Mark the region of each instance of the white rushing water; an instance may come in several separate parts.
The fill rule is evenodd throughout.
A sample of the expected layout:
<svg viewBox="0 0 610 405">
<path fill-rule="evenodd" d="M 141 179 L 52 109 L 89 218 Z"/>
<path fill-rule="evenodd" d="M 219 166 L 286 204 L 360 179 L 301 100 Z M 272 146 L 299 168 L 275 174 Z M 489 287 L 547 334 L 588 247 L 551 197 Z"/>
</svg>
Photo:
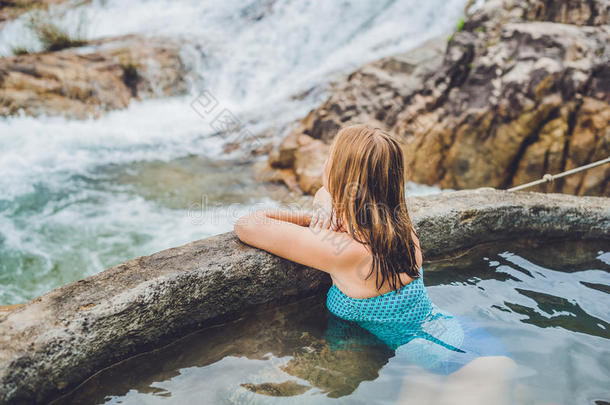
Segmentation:
<svg viewBox="0 0 610 405">
<path fill-rule="evenodd" d="M 71 120 L 55 117 L 13 117 L 0 119 L 0 304 L 18 303 L 45 292 L 61 284 L 79 279 L 125 260 L 231 229 L 235 217 L 255 207 L 279 204 L 267 192 L 252 182 L 249 168 L 228 162 L 221 152 L 224 140 L 214 135 L 209 123 L 191 108 L 191 102 L 205 89 L 254 132 L 272 131 L 279 140 L 286 125 L 303 116 L 323 98 L 324 83 L 366 62 L 411 48 L 428 39 L 451 31 L 462 13 L 466 0 L 396 1 L 229 0 L 221 2 L 194 0 L 96 0 L 77 7 L 58 6 L 49 12 L 56 23 L 79 33 L 90 39 L 129 34 L 170 37 L 184 41 L 182 56 L 194 75 L 188 96 L 132 102 L 126 110 L 111 112 L 99 119 Z M 35 51 L 40 46 L 27 29 L 27 16 L 5 24 L 0 32 L 0 55 L 10 55 L 14 47 L 25 46 Z M 217 205 L 202 217 L 194 218 L 188 209 L 204 197 Z M 435 192 L 427 187 L 409 189 L 412 194 Z M 306 97 L 291 97 L 313 89 Z"/>
</svg>

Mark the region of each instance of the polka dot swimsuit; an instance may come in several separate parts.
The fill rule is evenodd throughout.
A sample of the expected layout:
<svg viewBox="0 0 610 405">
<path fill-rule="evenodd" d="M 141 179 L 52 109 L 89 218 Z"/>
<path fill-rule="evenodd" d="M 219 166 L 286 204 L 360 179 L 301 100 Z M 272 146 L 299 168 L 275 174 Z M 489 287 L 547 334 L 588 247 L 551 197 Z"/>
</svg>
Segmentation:
<svg viewBox="0 0 610 405">
<path fill-rule="evenodd" d="M 347 296 L 334 284 L 328 289 L 326 304 L 329 311 L 342 319 L 359 322 L 364 321 L 414 323 L 421 323 L 431 314 L 433 307 L 423 282 L 423 265 L 420 269 L 420 277 L 402 287 L 397 291 L 393 291 L 370 298 L 358 299 Z"/>
<path fill-rule="evenodd" d="M 510 356 L 509 351 L 503 343 L 469 319 L 437 308 L 431 301 L 424 285 L 423 274 L 423 267 L 420 267 L 420 277 L 396 291 L 365 299 L 357 299 L 347 296 L 334 285 L 328 290 L 326 304 L 329 312 L 328 325 L 325 335 L 332 350 L 357 350 L 362 346 L 376 346 L 381 342 L 393 351 L 403 364 L 416 364 L 432 372 L 445 375 L 452 373 L 479 356 L 501 355 Z"/>
</svg>

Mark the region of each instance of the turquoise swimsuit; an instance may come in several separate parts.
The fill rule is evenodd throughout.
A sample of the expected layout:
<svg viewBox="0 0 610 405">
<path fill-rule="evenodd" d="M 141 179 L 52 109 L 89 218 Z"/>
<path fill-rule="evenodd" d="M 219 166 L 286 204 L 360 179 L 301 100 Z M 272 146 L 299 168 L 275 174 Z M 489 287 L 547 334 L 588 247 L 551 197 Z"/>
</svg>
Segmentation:
<svg viewBox="0 0 610 405">
<path fill-rule="evenodd" d="M 328 326 L 325 335 L 333 350 L 358 350 L 357 346 L 383 344 L 401 355 L 406 361 L 418 364 L 433 372 L 448 374 L 460 368 L 476 357 L 486 355 L 509 355 L 508 351 L 503 344 L 469 319 L 439 310 L 431 301 L 424 286 L 423 265 L 420 269 L 420 277 L 402 287 L 398 290 L 370 298 L 358 299 L 346 296 L 334 283 L 327 292 L 326 305 L 330 314 Z"/>
<path fill-rule="evenodd" d="M 420 277 L 405 285 L 397 291 L 393 291 L 374 297 L 362 299 L 352 298 L 341 292 L 337 286 L 333 284 L 327 294 L 327 309 L 340 318 L 352 321 L 372 321 L 383 322 L 420 323 L 429 316 L 434 308 L 429 298 L 423 282 L 423 265 L 420 269 Z"/>
</svg>

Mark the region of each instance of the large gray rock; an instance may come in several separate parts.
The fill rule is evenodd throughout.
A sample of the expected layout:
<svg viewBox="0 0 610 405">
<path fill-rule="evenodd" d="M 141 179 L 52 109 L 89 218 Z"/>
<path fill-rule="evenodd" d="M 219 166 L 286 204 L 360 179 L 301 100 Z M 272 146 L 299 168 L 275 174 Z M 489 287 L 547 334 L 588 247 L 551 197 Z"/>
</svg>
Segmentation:
<svg viewBox="0 0 610 405">
<path fill-rule="evenodd" d="M 186 93 L 187 69 L 180 56 L 181 43 L 164 38 L 145 38 L 132 35 L 128 35 L 116 38 L 108 38 L 89 42 L 86 47 L 65 49 L 60 51 L 29 54 L 0 58 L 0 116 L 9 116 L 22 112 L 27 115 L 60 115 L 72 118 L 82 119 L 92 116 L 99 117 L 107 111 L 126 108 L 133 99 L 155 98 Z"/>
<path fill-rule="evenodd" d="M 292 189 L 313 195 L 322 185 L 321 176 L 324 162 L 329 152 L 329 144 L 340 127 L 344 125 L 356 123 L 367 123 L 374 126 L 389 127 L 396 125 L 398 116 L 404 108 L 404 95 L 412 93 L 423 86 L 426 79 L 441 68 L 446 45 L 445 38 L 437 38 L 426 42 L 411 51 L 369 63 L 352 73 L 343 80 L 333 84 L 330 96 L 321 106 L 311 111 L 287 137 L 269 153 L 268 165 L 262 168 L 262 172 L 282 171 L 285 173 L 276 177 Z M 287 180 L 286 169 L 294 172 L 296 187 Z M 315 142 L 302 141 L 314 137 Z"/>
<path fill-rule="evenodd" d="M 110 268 L 96 275 L 56 289 L 16 309 L 0 315 L 0 404 L 30 404 L 46 402 L 65 392 L 99 370 L 125 358 L 157 346 L 197 328 L 216 324 L 237 317 L 244 311 L 260 306 L 276 305 L 326 290 L 330 285 L 330 279 L 325 273 L 304 267 L 243 244 L 231 232 L 166 250 Z M 456 253 L 479 243 L 525 237 L 550 238 L 610 239 L 610 198 L 503 191 L 485 188 L 444 193 L 425 197 L 410 197 L 407 201 L 412 218 L 418 229 L 425 259 L 429 260 Z"/>
<path fill-rule="evenodd" d="M 303 133 L 328 144 L 340 128 L 349 124 L 364 123 L 382 127 L 398 137 L 404 144 L 407 174 L 414 182 L 455 189 L 466 189 L 487 186 L 506 188 L 541 178 L 546 173 L 554 174 L 605 158 L 610 154 L 610 33 L 610 0 L 487 0 L 451 37 L 449 43 L 432 41 L 415 50 L 368 64 L 350 74 L 333 87 L 329 98 L 304 118 L 286 138 L 295 140 Z M 610 166 L 605 165 L 550 183 L 539 184 L 533 191 L 558 192 L 580 195 L 610 196 Z M 294 171 L 300 188 L 307 194 L 316 189 L 306 161 L 294 158 L 304 146 L 284 141 L 269 157 L 267 170 L 275 168 Z M 324 160 L 328 152 L 319 146 L 317 160 Z M 303 182 L 299 172 L 309 173 Z"/>
</svg>

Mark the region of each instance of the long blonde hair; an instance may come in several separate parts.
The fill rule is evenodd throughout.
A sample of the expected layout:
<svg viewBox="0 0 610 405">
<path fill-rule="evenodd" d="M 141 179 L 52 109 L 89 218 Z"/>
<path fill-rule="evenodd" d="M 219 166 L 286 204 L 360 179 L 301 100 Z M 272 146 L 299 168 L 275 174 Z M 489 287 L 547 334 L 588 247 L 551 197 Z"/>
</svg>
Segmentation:
<svg viewBox="0 0 610 405">
<path fill-rule="evenodd" d="M 404 285 L 398 273 L 407 273 L 412 279 L 420 276 L 415 256 L 416 250 L 412 236 L 415 231 L 408 212 L 405 199 L 405 180 L 403 152 L 397 140 L 380 129 L 364 125 L 353 125 L 342 128 L 337 134 L 331 146 L 328 179 L 328 190 L 332 198 L 331 218 L 346 230 L 353 239 L 368 246 L 373 256 L 373 265 L 366 279 L 375 273 L 377 289 L 388 279 L 393 291 Z"/>
</svg>

